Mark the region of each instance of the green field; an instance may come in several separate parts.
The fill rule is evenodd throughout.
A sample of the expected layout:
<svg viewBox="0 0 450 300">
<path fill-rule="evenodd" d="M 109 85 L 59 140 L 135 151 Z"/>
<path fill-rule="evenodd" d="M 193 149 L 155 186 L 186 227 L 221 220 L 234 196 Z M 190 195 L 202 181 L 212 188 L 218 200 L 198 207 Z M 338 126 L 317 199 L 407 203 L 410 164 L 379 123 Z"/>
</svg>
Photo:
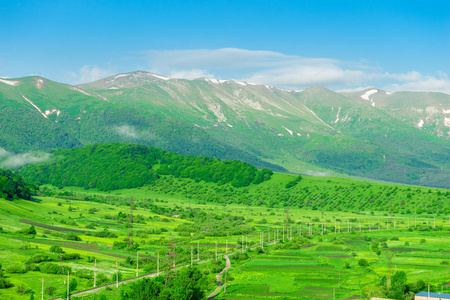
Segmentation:
<svg viewBox="0 0 450 300">
<path fill-rule="evenodd" d="M 0 290 L 0 299 L 30 299 L 30 289 L 40 296 L 43 277 L 46 286 L 56 287 L 52 297 L 45 293 L 45 300 L 61 294 L 65 290 L 64 279 L 57 274 L 46 274 L 32 269 L 43 264 L 31 261 L 40 255 L 48 255 L 48 259 L 59 266 L 58 255 L 49 251 L 52 245 L 60 245 L 66 254 L 78 253 L 82 258 L 62 261 L 62 265 L 69 267 L 78 284 L 76 292 L 93 287 L 94 258 L 97 259 L 97 276 L 104 277 L 102 284 L 115 282 L 117 260 L 122 279 L 136 277 L 136 253 L 140 256 L 139 275 L 156 272 L 156 258 L 159 254 L 161 271 L 167 267 L 166 253 L 169 241 L 176 241 L 177 265 L 190 264 L 191 249 L 196 264 L 198 246 L 201 263 L 197 264 L 207 278 L 204 289 L 207 294 L 213 291 L 216 285 L 214 275 L 224 267 L 223 253 L 242 252 L 241 240 L 247 246 L 244 257 L 232 256 L 227 291 L 218 296 L 227 299 L 256 299 L 263 298 L 286 299 L 330 299 L 335 291 L 336 299 L 360 295 L 364 287 L 376 284 L 388 273 L 387 257 L 385 253 L 395 253 L 391 267 L 391 275 L 397 270 L 405 271 L 410 282 L 422 279 L 435 289 L 449 282 L 448 265 L 442 264 L 450 260 L 450 252 L 446 251 L 450 236 L 448 215 L 438 214 L 391 213 L 387 211 L 345 211 L 313 210 L 292 206 L 289 211 L 291 242 L 284 229 L 286 221 L 286 206 L 282 203 L 269 207 L 263 205 L 252 206 L 236 203 L 221 204 L 202 200 L 200 191 L 187 198 L 185 189 L 203 188 L 206 192 L 215 189 L 213 183 L 188 183 L 187 179 L 168 178 L 159 184 L 133 189 L 103 192 L 72 187 L 60 189 L 47 185 L 41 187 L 41 196 L 35 197 L 34 201 L 1 199 L 2 212 L 0 222 L 2 229 L 0 259 L 5 275 L 14 287 Z M 255 197 L 263 190 L 276 189 L 295 177 L 291 175 L 275 174 L 272 180 L 262 186 L 252 186 L 238 190 L 244 194 L 243 189 L 247 189 L 249 196 Z M 305 177 L 298 189 L 310 185 L 320 186 L 322 193 L 332 186 L 356 183 L 345 179 Z M 380 240 L 387 237 L 385 248 L 381 246 L 379 255 L 372 251 L 370 239 Z M 130 199 L 133 199 L 132 244 L 128 244 Z M 120 299 L 120 289 L 102 290 L 109 299 Z M 264 251 L 249 248 L 260 243 L 261 234 L 264 234 Z M 18 232 L 30 228 L 30 224 L 35 224 L 37 235 Z M 370 263 L 365 268 L 357 265 L 362 257 Z M 382 189 L 389 185 L 371 183 L 371 188 Z M 80 299 L 95 299 L 96 294 L 88 294 Z M 99 237 L 105 231 L 116 235 L 111 237 Z M 11 273 L 13 266 L 20 271 L 29 270 L 25 273 Z M 218 263 L 215 262 L 215 247 L 218 243 Z M 405 195 L 410 187 L 398 187 Z M 82 241 L 72 241 L 73 235 L 78 236 Z M 267 244 L 274 240 L 278 235 L 278 244 Z M 430 195 L 437 195 L 438 190 L 432 189 Z M 423 190 L 428 195 L 428 189 L 414 188 Z M 168 192 L 168 186 L 172 186 L 172 192 Z M 363 194 L 360 188 L 355 193 Z M 442 203 L 443 208 L 449 203 Z"/>
</svg>

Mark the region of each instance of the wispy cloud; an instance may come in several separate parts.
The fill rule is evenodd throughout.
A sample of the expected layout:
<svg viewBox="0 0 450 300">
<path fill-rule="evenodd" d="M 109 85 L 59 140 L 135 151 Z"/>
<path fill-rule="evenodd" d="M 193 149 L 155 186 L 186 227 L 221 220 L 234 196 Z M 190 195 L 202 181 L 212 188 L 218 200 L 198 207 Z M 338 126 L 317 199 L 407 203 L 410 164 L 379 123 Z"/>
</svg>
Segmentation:
<svg viewBox="0 0 450 300">
<path fill-rule="evenodd" d="M 224 79 L 230 78 L 262 84 L 266 84 L 289 89 L 300 89 L 311 86 L 323 86 L 336 90 L 349 90 L 364 86 L 375 86 L 392 91 L 402 90 L 423 91 L 436 91 L 450 93 L 450 81 L 448 75 L 442 72 L 425 75 L 413 70 L 402 73 L 388 72 L 379 66 L 375 67 L 365 60 L 357 61 L 344 61 L 328 58 L 314 58 L 290 55 L 272 51 L 259 51 L 231 48 L 215 49 L 167 50 L 151 50 L 144 53 L 144 59 L 148 65 L 148 69 L 153 72 L 171 77 L 182 78 L 214 77 Z"/>
<path fill-rule="evenodd" d="M 8 169 L 16 169 L 22 167 L 26 165 L 31 164 L 42 162 L 48 160 L 51 156 L 51 154 L 42 152 L 31 152 L 15 154 L 15 153 L 8 151 L 0 147 L 0 167 Z"/>
<path fill-rule="evenodd" d="M 69 72 L 67 75 L 69 81 L 74 84 L 88 83 L 91 82 L 107 77 L 116 73 L 116 71 L 110 68 L 106 69 L 100 68 L 99 66 L 95 65 L 83 65 L 78 72 Z"/>
<path fill-rule="evenodd" d="M 135 128 L 135 127 L 128 125 L 121 125 L 123 126 L 118 126 L 114 128 L 119 135 L 130 138 L 138 138 L 140 135 L 136 129 Z"/>
</svg>

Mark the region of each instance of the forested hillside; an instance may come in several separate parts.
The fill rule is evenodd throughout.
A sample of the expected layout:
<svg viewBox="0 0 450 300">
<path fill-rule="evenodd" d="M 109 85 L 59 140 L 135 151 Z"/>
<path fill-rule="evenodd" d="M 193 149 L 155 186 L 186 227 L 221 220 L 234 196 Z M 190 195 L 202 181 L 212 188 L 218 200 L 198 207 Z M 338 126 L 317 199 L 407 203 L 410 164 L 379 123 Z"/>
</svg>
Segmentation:
<svg viewBox="0 0 450 300">
<path fill-rule="evenodd" d="M 87 188 L 96 188 L 104 191 L 127 188 L 133 188 L 153 183 L 162 175 L 172 175 L 177 178 L 189 178 L 197 181 L 213 182 L 219 185 L 229 183 L 234 187 L 240 187 L 252 184 L 258 184 L 270 178 L 273 172 L 267 169 L 259 170 L 250 164 L 239 161 L 223 161 L 219 159 L 195 156 L 181 155 L 171 152 L 167 152 L 162 149 L 134 144 L 111 143 L 107 144 L 98 144 L 66 150 L 56 150 L 52 152 L 53 158 L 46 162 L 25 167 L 19 173 L 27 179 L 37 184 L 49 183 L 56 186 L 75 186 Z"/>
<path fill-rule="evenodd" d="M 0 196 L 5 199 L 14 199 L 19 198 L 29 200 L 33 194 L 35 194 L 37 188 L 35 185 L 25 182 L 22 177 L 10 171 L 6 170 L 0 169 Z"/>
</svg>

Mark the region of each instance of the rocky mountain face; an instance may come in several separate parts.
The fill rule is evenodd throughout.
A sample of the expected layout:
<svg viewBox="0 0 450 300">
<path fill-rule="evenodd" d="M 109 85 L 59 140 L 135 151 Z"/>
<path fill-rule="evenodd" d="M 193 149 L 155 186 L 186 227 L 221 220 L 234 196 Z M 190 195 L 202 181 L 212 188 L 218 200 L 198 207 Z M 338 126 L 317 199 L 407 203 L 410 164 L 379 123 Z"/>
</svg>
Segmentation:
<svg viewBox="0 0 450 300">
<path fill-rule="evenodd" d="M 450 96 L 445 94 L 401 92 L 391 94 L 378 89 L 370 89 L 353 93 L 338 93 L 318 87 L 297 91 L 286 91 L 274 87 L 237 81 L 202 78 L 190 80 L 169 78 L 150 73 L 140 71 L 115 75 L 92 83 L 75 86 L 58 83 L 39 77 L 0 80 L 0 147 L 16 152 L 76 147 L 97 142 L 131 142 L 154 146 L 184 154 L 202 155 L 227 159 L 240 159 L 258 166 L 304 174 L 341 174 L 415 184 L 450 188 Z"/>
</svg>

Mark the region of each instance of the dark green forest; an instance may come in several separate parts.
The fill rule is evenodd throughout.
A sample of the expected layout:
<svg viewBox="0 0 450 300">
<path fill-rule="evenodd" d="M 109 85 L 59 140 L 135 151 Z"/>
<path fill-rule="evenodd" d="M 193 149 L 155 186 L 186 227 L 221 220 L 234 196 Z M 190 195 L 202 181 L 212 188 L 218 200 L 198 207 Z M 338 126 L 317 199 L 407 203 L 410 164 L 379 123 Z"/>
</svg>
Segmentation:
<svg viewBox="0 0 450 300">
<path fill-rule="evenodd" d="M 32 195 L 36 193 L 37 188 L 35 185 L 25 182 L 22 177 L 10 171 L 6 170 L 0 169 L 0 194 L 2 198 L 7 199 L 15 199 L 19 198 L 23 199 L 30 200 Z"/>
<path fill-rule="evenodd" d="M 94 188 L 104 191 L 127 188 L 134 188 L 153 183 L 159 179 L 160 175 L 171 175 L 177 178 L 189 178 L 197 181 L 213 182 L 219 185 L 229 183 L 234 187 L 241 187 L 260 183 L 270 179 L 273 172 L 267 169 L 259 170 L 255 167 L 247 163 L 235 160 L 231 161 L 197 156 L 181 155 L 171 152 L 167 152 L 161 149 L 135 144 L 110 143 L 106 144 L 98 144 L 66 150 L 56 150 L 52 152 L 53 156 L 48 162 L 28 166 L 20 170 L 20 174 L 26 179 L 39 185 L 48 183 L 59 187 L 70 186 L 76 186 L 88 189 Z"/>
</svg>

